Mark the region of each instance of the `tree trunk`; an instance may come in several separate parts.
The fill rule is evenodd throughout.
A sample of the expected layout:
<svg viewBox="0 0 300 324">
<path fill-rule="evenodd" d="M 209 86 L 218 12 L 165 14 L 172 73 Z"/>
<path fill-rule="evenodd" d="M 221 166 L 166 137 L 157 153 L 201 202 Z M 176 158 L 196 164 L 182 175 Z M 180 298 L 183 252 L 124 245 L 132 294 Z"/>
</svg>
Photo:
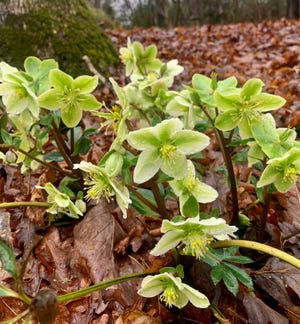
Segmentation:
<svg viewBox="0 0 300 324">
<path fill-rule="evenodd" d="M 292 19 L 299 19 L 299 1 L 297 0 L 287 0 L 287 12 L 286 14 L 287 18 Z"/>
</svg>

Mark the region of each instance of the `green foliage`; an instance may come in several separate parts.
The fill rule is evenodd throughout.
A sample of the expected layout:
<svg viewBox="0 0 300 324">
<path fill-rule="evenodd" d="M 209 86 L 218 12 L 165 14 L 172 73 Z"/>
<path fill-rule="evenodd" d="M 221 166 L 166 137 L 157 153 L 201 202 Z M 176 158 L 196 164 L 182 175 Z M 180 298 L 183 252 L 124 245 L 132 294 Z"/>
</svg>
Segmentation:
<svg viewBox="0 0 300 324">
<path fill-rule="evenodd" d="M 251 277 L 241 268 L 234 265 L 232 263 L 236 263 L 245 264 L 253 262 L 250 258 L 244 256 L 234 255 L 238 252 L 238 247 L 232 247 L 230 248 L 221 250 L 217 250 L 209 249 L 209 252 L 201 259 L 205 262 L 212 266 L 211 275 L 212 281 L 216 286 L 222 279 L 228 289 L 232 294 L 237 295 L 238 291 L 238 280 L 251 290 L 253 290 L 253 285 Z"/>
<path fill-rule="evenodd" d="M 15 256 L 13 251 L 1 238 L 0 240 L 0 258 L 2 263 L 3 269 L 9 273 L 13 278 L 16 278 L 17 276 L 17 272 Z"/>
<path fill-rule="evenodd" d="M 259 79 L 250 79 L 242 87 L 238 87 L 236 77 L 231 77 L 218 82 L 216 75 L 206 76 L 195 74 L 192 80 L 192 84 L 176 91 L 172 89 L 174 77 L 183 70 L 176 60 L 164 63 L 157 58 L 157 49 L 153 44 L 144 49 L 141 43 L 128 41 L 128 47 L 120 50 L 129 82 L 123 88 L 110 78 L 117 99 L 116 105 L 111 109 L 99 103 L 92 93 L 97 85 L 97 78 L 85 75 L 74 78 L 59 69 L 53 60 L 41 61 L 34 57 L 26 58 L 24 65 L 25 71 L 18 70 L 4 62 L 0 62 L 0 91 L 6 116 L 2 121 L 7 129 L 1 131 L 2 140 L 17 154 L 16 159 L 11 159 L 2 152 L 1 157 L 5 163 L 19 164 L 23 168 L 34 168 L 34 163 L 54 168 L 62 174 L 64 179 L 38 187 L 47 192 L 47 212 L 54 217 L 64 215 L 76 219 L 85 214 L 87 202 L 92 199 L 98 202 L 102 196 L 109 202 L 114 199 L 126 219 L 128 207 L 132 206 L 143 215 L 164 218 L 160 230 L 163 235 L 150 253 L 156 257 L 175 249 L 177 254 L 188 255 L 212 265 L 211 278 L 216 285 L 222 280 L 231 293 L 237 294 L 240 282 L 252 290 L 253 286 L 250 276 L 241 268 L 231 263 L 247 264 L 252 260 L 237 254 L 237 248 L 213 250 L 210 245 L 233 239 L 249 224 L 236 205 L 237 223 L 227 223 L 215 209 L 210 215 L 199 211 L 202 203 L 210 203 L 217 199 L 219 192 L 201 180 L 200 172 L 206 171 L 201 162 L 211 138 L 198 130 L 197 125 L 201 124 L 213 134 L 227 164 L 217 167 L 226 174 L 228 182 L 237 184 L 232 163 L 247 160 L 250 167 L 260 165 L 261 178 L 252 177 L 252 183 L 258 188 L 257 197 L 263 200 L 259 187 L 271 185 L 281 192 L 286 192 L 296 184 L 300 173 L 300 146 L 294 130 L 276 127 L 274 119 L 268 112 L 280 108 L 285 102 L 284 98 L 263 92 L 263 82 Z M 146 297 L 160 296 L 160 300 L 168 306 L 184 307 L 189 301 L 196 307 L 208 307 L 209 303 L 207 297 L 184 282 L 184 264 L 175 268 L 167 267 L 159 274 L 148 276 L 143 280 L 139 294 Z M 87 154 L 91 145 L 91 137 L 97 133 L 95 129 L 81 129 L 80 122 L 84 110 L 95 112 L 99 117 L 104 118 L 103 127 L 111 127 L 115 133 L 110 148 L 96 164 L 84 159 L 83 154 Z M 7 270 L 15 277 L 15 267 L 10 250 L 3 246 L 2 255 Z M 179 203 L 179 215 L 173 218 L 165 206 L 170 196 Z M 44 146 L 48 142 L 50 132 L 57 151 L 49 154 Z M 52 153 L 52 161 L 65 160 L 65 166 L 46 163 Z M 240 156 L 232 160 L 232 149 L 240 149 Z M 231 186 L 231 195 L 237 194 L 236 187 Z M 105 111 L 96 111 L 104 106 Z"/>
</svg>

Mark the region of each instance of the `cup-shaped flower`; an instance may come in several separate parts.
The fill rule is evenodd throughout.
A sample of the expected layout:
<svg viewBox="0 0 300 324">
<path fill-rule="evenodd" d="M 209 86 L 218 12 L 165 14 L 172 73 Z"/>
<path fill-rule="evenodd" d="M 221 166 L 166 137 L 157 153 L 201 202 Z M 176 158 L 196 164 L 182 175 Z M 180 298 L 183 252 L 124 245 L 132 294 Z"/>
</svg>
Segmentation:
<svg viewBox="0 0 300 324">
<path fill-rule="evenodd" d="M 0 66 L 1 74 L 0 95 L 5 106 L 6 110 L 9 115 L 17 115 L 21 113 L 25 110 L 29 110 L 34 117 L 37 118 L 39 114 L 39 106 L 38 102 L 37 97 L 32 88 L 33 83 L 34 79 L 28 74 L 22 71 L 19 71 L 5 63 L 1 61 Z"/>
<path fill-rule="evenodd" d="M 199 96 L 199 97 L 202 102 L 210 107 L 215 107 L 216 104 L 214 98 L 214 92 L 217 91 L 224 94 L 229 94 L 235 91 L 238 81 L 234 76 L 221 81 L 217 81 L 216 75 L 214 75 L 210 78 L 204 75 L 200 74 L 194 74 L 192 78 L 192 87 L 190 90 L 194 89 Z"/>
<path fill-rule="evenodd" d="M 199 211 L 199 203 L 206 203 L 214 201 L 217 198 L 218 194 L 216 190 L 210 186 L 200 181 L 196 176 L 195 168 L 192 162 L 188 159 L 187 166 L 187 175 L 183 179 L 168 181 L 173 190 L 175 194 L 179 197 L 179 201 L 181 214 L 187 217 L 194 217 L 198 215 Z"/>
<path fill-rule="evenodd" d="M 147 74 L 151 70 L 159 70 L 162 65 L 161 61 L 156 58 L 157 53 L 157 49 L 155 45 L 150 45 L 145 50 L 141 43 L 137 42 L 130 43 L 130 39 L 128 39 L 127 48 L 120 48 L 120 56 L 121 60 L 126 66 L 126 76 L 130 75 L 133 71 L 134 74 L 143 75 Z"/>
<path fill-rule="evenodd" d="M 241 89 L 237 89 L 233 94 L 226 94 L 216 91 L 214 97 L 217 106 L 221 113 L 216 117 L 215 124 L 216 127 L 223 131 L 228 131 L 234 129 L 237 125 L 239 128 L 240 134 L 243 139 L 252 137 L 251 126 L 251 122 L 257 120 L 261 113 L 262 112 L 272 111 L 281 107 L 285 104 L 285 100 L 280 96 L 264 93 L 262 93 L 263 82 L 259 79 L 249 79 Z"/>
<path fill-rule="evenodd" d="M 62 213 L 68 215 L 69 217 L 76 218 L 83 215 L 86 206 L 84 202 L 80 199 L 73 203 L 68 195 L 60 191 L 51 183 L 46 183 L 44 187 L 42 186 L 35 186 L 38 188 L 43 189 L 48 193 L 47 201 L 51 206 L 46 211 L 51 214 L 55 214 Z"/>
<path fill-rule="evenodd" d="M 116 177 L 110 175 L 109 171 L 106 168 L 95 165 L 89 162 L 82 161 L 78 164 L 74 164 L 74 169 L 80 169 L 86 172 L 85 185 L 87 188 L 87 193 L 86 197 L 89 199 L 94 199 L 98 201 L 100 197 L 104 195 L 108 202 L 115 196 L 116 201 L 123 213 L 123 217 L 126 218 L 128 206 L 131 202 L 128 189 L 120 183 Z"/>
<path fill-rule="evenodd" d="M 277 190 L 282 193 L 285 193 L 295 185 L 298 179 L 300 172 L 300 148 L 295 148 L 291 149 L 281 157 L 272 159 L 268 161 L 268 165 L 263 172 L 257 184 L 257 187 L 261 187 L 273 183 Z"/>
<path fill-rule="evenodd" d="M 207 247 L 214 239 L 221 240 L 225 240 L 235 236 L 234 233 L 238 228 L 234 226 L 226 224 L 224 219 L 212 217 L 208 219 L 199 220 L 198 216 L 183 221 L 175 222 L 164 220 L 161 227 L 161 232 L 165 233 L 151 252 L 151 254 L 157 256 L 163 254 L 179 245 L 182 249 L 182 253 L 194 256 L 199 259 L 206 251 Z"/>
<path fill-rule="evenodd" d="M 274 117 L 270 113 L 261 115 L 258 119 L 252 122 L 251 127 L 252 133 L 256 143 L 260 146 L 261 150 L 265 153 L 268 158 L 271 159 L 281 157 L 294 146 L 297 135 L 296 131 L 292 129 L 288 128 L 276 128 Z"/>
<path fill-rule="evenodd" d="M 144 278 L 142 282 L 141 287 L 138 292 L 139 295 L 149 298 L 160 295 L 160 300 L 165 303 L 168 307 L 175 306 L 179 308 L 182 308 L 187 305 L 189 300 L 195 307 L 202 308 L 207 308 L 210 304 L 208 299 L 206 296 L 195 289 L 184 283 L 182 281 L 180 277 L 176 277 L 170 273 L 166 272 L 156 275 L 151 275 Z"/>
<path fill-rule="evenodd" d="M 38 100 L 41 107 L 51 110 L 61 110 L 61 117 L 66 126 L 71 128 L 77 126 L 81 119 L 83 110 L 97 110 L 101 105 L 91 93 L 97 86 L 98 80 L 96 76 L 95 77 L 83 75 L 74 79 L 69 75 L 57 69 L 53 69 L 49 74 L 49 82 L 52 88 L 39 96 Z"/>
<path fill-rule="evenodd" d="M 200 151 L 209 144 L 209 139 L 205 134 L 190 130 L 183 130 L 183 124 L 178 118 L 172 118 L 174 119 L 165 120 L 153 127 L 149 127 L 130 132 L 127 136 L 127 140 L 130 145 L 136 149 L 142 151 L 138 159 L 134 172 L 134 181 L 137 183 L 142 183 L 153 177 L 160 169 L 166 174 L 175 179 L 180 179 L 187 175 L 187 160 L 186 155 L 195 153 Z"/>
</svg>

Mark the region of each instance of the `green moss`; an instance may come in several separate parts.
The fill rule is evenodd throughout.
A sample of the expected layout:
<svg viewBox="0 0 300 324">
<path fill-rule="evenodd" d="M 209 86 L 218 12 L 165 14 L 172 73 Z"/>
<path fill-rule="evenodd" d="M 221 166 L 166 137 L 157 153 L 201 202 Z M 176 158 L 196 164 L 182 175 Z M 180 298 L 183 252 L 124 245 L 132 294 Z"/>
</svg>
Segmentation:
<svg viewBox="0 0 300 324">
<path fill-rule="evenodd" d="M 22 66 L 25 58 L 30 55 L 34 55 L 42 59 L 49 58 L 53 58 L 57 60 L 61 69 L 70 74 L 76 76 L 84 73 L 91 74 L 82 58 L 85 54 L 89 57 L 94 65 L 100 72 L 105 74 L 106 66 L 117 64 L 118 60 L 117 53 L 111 41 L 104 31 L 99 27 L 96 19 L 84 2 L 79 0 L 75 6 L 72 0 L 62 9 L 58 2 L 56 7 L 54 2 L 44 1 L 46 3 L 33 11 L 20 15 L 12 14 L 8 15 L 6 19 L 5 24 L 0 26 L 0 59 L 18 67 Z"/>
</svg>

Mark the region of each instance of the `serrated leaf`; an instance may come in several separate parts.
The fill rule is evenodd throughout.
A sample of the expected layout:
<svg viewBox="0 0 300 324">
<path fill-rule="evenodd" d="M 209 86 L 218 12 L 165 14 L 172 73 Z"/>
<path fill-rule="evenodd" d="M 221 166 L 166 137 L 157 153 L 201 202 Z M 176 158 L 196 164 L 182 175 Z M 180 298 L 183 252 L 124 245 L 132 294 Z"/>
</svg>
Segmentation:
<svg viewBox="0 0 300 324">
<path fill-rule="evenodd" d="M 237 263 L 242 264 L 252 263 L 253 261 L 253 260 L 245 256 L 237 255 L 235 256 L 230 256 L 225 258 L 226 261 L 233 262 Z"/>
<path fill-rule="evenodd" d="M 221 265 L 220 264 L 218 265 L 213 267 L 210 273 L 211 278 L 215 286 L 216 285 L 223 279 L 223 269 Z"/>
<path fill-rule="evenodd" d="M 226 271 L 226 270 L 223 264 L 222 270 L 223 278 L 224 283 L 229 291 L 234 295 L 236 296 L 238 292 L 239 284 L 238 286 L 238 281 L 234 274 L 230 271 Z"/>
<path fill-rule="evenodd" d="M 224 268 L 228 269 L 225 271 L 231 272 L 234 277 L 250 289 L 253 290 L 253 283 L 251 278 L 245 271 L 245 270 L 229 263 L 223 263 Z"/>
<path fill-rule="evenodd" d="M 8 272 L 12 277 L 16 279 L 17 275 L 16 265 L 16 261 L 14 253 L 12 249 L 1 239 L 0 240 L 0 257 L 2 262 L 2 266 L 4 270 Z"/>
</svg>

